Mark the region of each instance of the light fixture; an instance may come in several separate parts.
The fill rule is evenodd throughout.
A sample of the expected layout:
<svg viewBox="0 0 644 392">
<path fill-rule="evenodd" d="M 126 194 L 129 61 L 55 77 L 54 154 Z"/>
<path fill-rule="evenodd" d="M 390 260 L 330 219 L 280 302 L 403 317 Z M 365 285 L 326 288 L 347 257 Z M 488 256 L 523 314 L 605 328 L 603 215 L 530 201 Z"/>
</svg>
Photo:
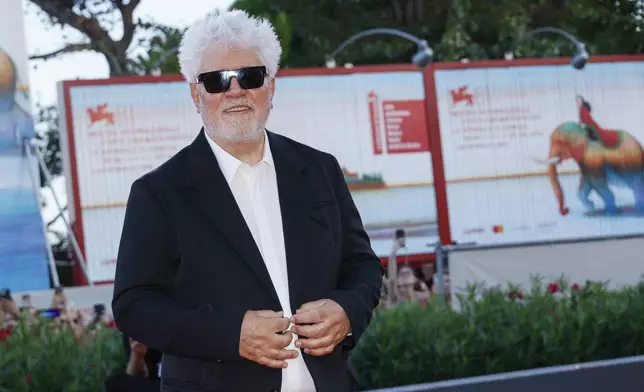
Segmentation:
<svg viewBox="0 0 644 392">
<path fill-rule="evenodd" d="M 417 52 L 412 56 L 411 62 L 422 68 L 428 65 L 432 60 L 433 56 L 433 52 L 426 41 L 418 37 L 400 30 L 388 28 L 375 28 L 362 31 L 348 38 L 336 49 L 329 55 L 326 56 L 326 66 L 329 68 L 335 68 L 336 64 L 335 57 L 349 45 L 362 38 L 374 35 L 391 35 L 403 38 L 415 43 L 418 48 Z"/>
<path fill-rule="evenodd" d="M 554 33 L 565 37 L 575 45 L 576 49 L 574 54 L 571 60 L 571 64 L 575 69 L 580 70 L 584 68 L 587 63 L 590 56 L 586 49 L 586 45 L 569 33 L 562 29 L 550 27 L 542 27 L 531 31 L 524 35 L 518 40 L 515 43 L 510 51 L 506 52 L 505 58 L 511 61 L 514 57 L 514 50 L 525 40 L 537 34 L 546 33 Z"/>
</svg>

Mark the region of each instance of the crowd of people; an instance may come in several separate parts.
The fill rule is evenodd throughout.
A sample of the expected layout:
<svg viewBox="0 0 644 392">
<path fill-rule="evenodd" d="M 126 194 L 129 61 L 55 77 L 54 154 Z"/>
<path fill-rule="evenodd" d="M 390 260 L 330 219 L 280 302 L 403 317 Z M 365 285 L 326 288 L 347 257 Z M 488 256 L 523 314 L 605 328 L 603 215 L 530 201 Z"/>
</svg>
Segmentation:
<svg viewBox="0 0 644 392">
<path fill-rule="evenodd" d="M 54 291 L 49 309 L 39 309 L 33 306 L 30 294 L 22 294 L 19 302 L 15 300 L 7 288 L 0 293 L 0 343 L 7 340 L 18 323 L 34 323 L 50 319 L 52 328 L 70 329 L 78 344 L 83 344 L 93 337 L 99 328 L 116 328 L 114 321 L 107 311 L 104 304 L 97 304 L 89 309 L 80 309 L 75 307 L 68 300 L 63 288 L 58 287 Z M 158 391 L 160 386 L 160 366 L 162 354 L 154 349 L 149 348 L 145 345 L 121 334 L 124 346 L 124 366 L 115 370 L 105 382 L 105 392 L 152 391 Z"/>
<path fill-rule="evenodd" d="M 15 324 L 19 322 L 33 323 L 46 319 L 51 319 L 53 327 L 64 328 L 70 328 L 76 339 L 80 342 L 92 336 L 92 332 L 101 327 L 114 327 L 114 321 L 109 317 L 104 304 L 96 304 L 92 309 L 81 309 L 71 306 L 62 287 L 56 287 L 53 293 L 50 307 L 45 309 L 39 309 L 33 306 L 31 296 L 27 294 L 22 295 L 20 305 L 12 296 L 10 290 L 4 289 L 0 296 L 0 340 L 5 340 L 10 334 Z"/>
</svg>

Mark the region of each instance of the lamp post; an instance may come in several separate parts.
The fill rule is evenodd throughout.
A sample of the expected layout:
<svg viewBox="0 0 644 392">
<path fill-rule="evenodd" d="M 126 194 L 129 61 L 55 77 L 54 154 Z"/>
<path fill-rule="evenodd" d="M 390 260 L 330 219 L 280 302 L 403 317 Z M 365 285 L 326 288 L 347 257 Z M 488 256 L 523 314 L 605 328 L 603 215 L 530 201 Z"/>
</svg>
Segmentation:
<svg viewBox="0 0 644 392">
<path fill-rule="evenodd" d="M 426 41 L 414 35 L 399 30 L 388 28 L 375 28 L 362 31 L 348 38 L 336 49 L 329 55 L 326 56 L 326 61 L 327 67 L 332 68 L 336 67 L 335 56 L 342 51 L 349 45 L 362 38 L 374 35 L 391 35 L 406 39 L 417 44 L 418 50 L 412 57 L 411 62 L 420 67 L 426 67 L 432 60 L 433 52 Z"/>
<path fill-rule="evenodd" d="M 155 76 L 160 76 L 161 74 L 160 65 L 169 57 L 177 53 L 179 49 L 178 45 L 177 47 L 172 48 L 162 53 L 159 58 L 155 61 L 151 67 L 151 74 Z"/>
<path fill-rule="evenodd" d="M 506 52 L 506 59 L 511 61 L 514 57 L 514 51 L 518 46 L 520 44 L 527 39 L 537 34 L 548 33 L 554 33 L 562 36 L 566 38 L 575 45 L 576 50 L 571 59 L 571 64 L 575 69 L 580 70 L 584 68 L 590 56 L 586 49 L 585 44 L 569 33 L 562 29 L 550 27 L 542 27 L 531 31 L 524 35 L 518 40 L 514 44 L 511 51 Z"/>
</svg>

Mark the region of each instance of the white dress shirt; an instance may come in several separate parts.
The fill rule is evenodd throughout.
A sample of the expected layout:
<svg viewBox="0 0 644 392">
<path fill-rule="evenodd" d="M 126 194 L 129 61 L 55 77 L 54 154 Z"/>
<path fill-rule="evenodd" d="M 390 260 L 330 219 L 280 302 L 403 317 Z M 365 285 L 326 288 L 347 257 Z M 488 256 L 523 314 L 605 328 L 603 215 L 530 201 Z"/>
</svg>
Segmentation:
<svg viewBox="0 0 644 392">
<path fill-rule="evenodd" d="M 265 143 L 263 157 L 260 162 L 252 166 L 239 160 L 228 153 L 215 143 L 210 137 L 206 138 L 212 149 L 225 178 L 231 190 L 265 263 L 282 308 L 284 312 L 284 318 L 292 315 L 290 304 L 286 255 L 276 173 L 267 134 L 265 136 Z M 287 348 L 298 350 L 298 358 L 287 360 L 288 366 L 282 370 L 282 383 L 281 392 L 316 392 L 315 385 L 308 369 L 302 357 L 302 353 L 294 344 L 296 335 L 293 340 Z"/>
</svg>

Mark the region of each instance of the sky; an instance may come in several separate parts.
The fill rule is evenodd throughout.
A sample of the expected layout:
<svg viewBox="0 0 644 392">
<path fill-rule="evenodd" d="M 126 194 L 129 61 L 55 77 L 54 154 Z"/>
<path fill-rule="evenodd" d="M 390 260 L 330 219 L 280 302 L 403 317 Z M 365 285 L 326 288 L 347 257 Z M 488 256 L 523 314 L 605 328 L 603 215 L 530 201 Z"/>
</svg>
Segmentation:
<svg viewBox="0 0 644 392">
<path fill-rule="evenodd" d="M 45 105 L 56 103 L 57 96 L 56 85 L 58 81 L 73 79 L 108 78 L 108 67 L 102 55 L 89 52 L 68 54 L 45 61 L 30 61 L 29 83 L 31 87 L 32 104 L 39 102 Z M 139 17 L 145 20 L 153 20 L 160 23 L 177 27 L 183 27 L 215 8 L 226 8 L 232 4 L 233 0 L 142 0 L 135 12 L 135 18 Z M 81 41 L 82 35 L 69 28 L 65 29 L 56 28 L 47 30 L 35 11 L 39 9 L 27 0 L 23 0 L 25 12 L 25 32 L 27 43 L 27 53 L 32 54 L 47 53 L 62 47 L 67 43 Z"/>
<path fill-rule="evenodd" d="M 105 78 L 109 76 L 108 66 L 102 55 L 89 52 L 68 54 L 45 61 L 29 61 L 29 82 L 33 108 L 37 103 L 48 105 L 57 103 L 57 85 L 59 81 L 74 79 Z M 234 1 L 230 0 L 142 0 L 135 12 L 136 17 L 182 28 L 214 8 L 226 8 Z M 48 30 L 36 13 L 38 8 L 26 0 L 22 0 L 25 13 L 25 34 L 28 54 L 46 53 L 63 47 L 65 43 L 80 42 L 83 36 L 69 28 L 65 29 L 57 28 Z M 43 189 L 42 194 L 46 206 L 42 210 L 44 220 L 48 221 L 59 213 L 50 189 Z M 67 201 L 64 177 L 59 177 L 53 180 L 53 189 L 61 204 L 66 205 Z M 52 229 L 62 232 L 66 231 L 64 221 L 58 218 Z M 53 235 L 50 240 L 54 241 Z"/>
</svg>

